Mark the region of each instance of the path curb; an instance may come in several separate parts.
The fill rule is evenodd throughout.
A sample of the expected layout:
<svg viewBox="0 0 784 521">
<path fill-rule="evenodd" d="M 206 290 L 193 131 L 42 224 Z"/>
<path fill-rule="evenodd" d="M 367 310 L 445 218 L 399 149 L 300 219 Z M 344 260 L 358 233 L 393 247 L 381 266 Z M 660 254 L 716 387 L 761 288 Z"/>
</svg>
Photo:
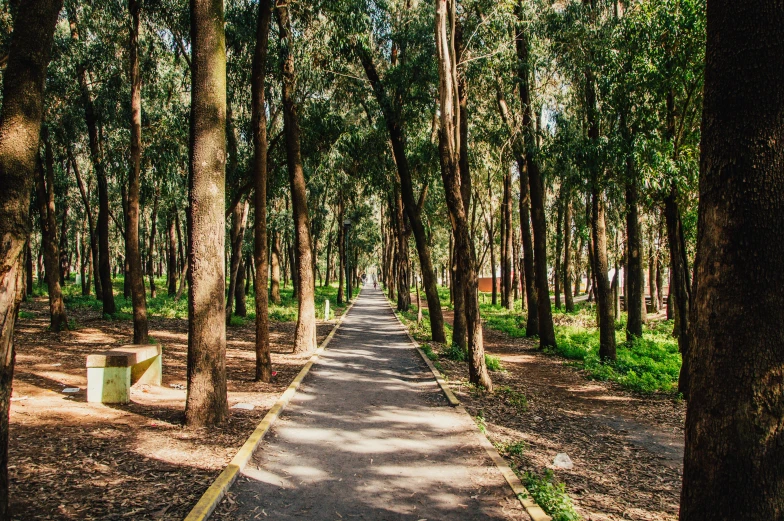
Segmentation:
<svg viewBox="0 0 784 521">
<path fill-rule="evenodd" d="M 335 326 L 321 345 L 314 353 L 302 369 L 258 425 L 229 463 L 204 493 L 197 503 L 183 521 L 203 521 L 209 518 L 251 458 L 256 449 L 266 434 L 285 408 L 314 364 L 326 348 L 342 324 L 343 320 L 348 314 L 361 295 L 362 287 L 360 292 L 338 320 Z"/>
<path fill-rule="evenodd" d="M 487 437 L 477 427 L 475 431 L 482 447 L 501 473 L 519 501 L 533 521 L 551 521 L 551 517 L 534 501 L 531 495 L 517 476 Z M 458 412 L 468 417 L 472 425 L 476 425 L 473 418 L 461 404 L 447 384 L 442 375 L 435 367 L 432 362 L 421 349 L 418 343 L 411 334 L 408 327 L 404 324 L 396 312 L 389 299 L 384 296 L 394 315 L 405 331 L 409 339 L 430 369 L 450 403 Z"/>
</svg>

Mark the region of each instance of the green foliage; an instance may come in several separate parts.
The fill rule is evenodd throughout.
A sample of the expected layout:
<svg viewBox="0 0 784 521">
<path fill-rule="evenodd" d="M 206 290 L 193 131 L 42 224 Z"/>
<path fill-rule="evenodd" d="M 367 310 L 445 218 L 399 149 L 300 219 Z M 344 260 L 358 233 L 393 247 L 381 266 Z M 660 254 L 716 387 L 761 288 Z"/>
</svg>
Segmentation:
<svg viewBox="0 0 784 521">
<path fill-rule="evenodd" d="M 502 443 L 495 444 L 497 449 L 502 455 L 517 457 L 522 457 L 527 447 L 526 442 L 521 440 L 516 442 Z"/>
<path fill-rule="evenodd" d="M 35 318 L 36 315 L 32 313 L 22 310 L 20 310 L 18 316 L 21 319 L 31 319 Z"/>
<path fill-rule="evenodd" d="M 545 469 L 543 477 L 530 472 L 526 472 L 523 477 L 523 482 L 526 488 L 539 506 L 548 514 L 552 517 L 553 521 L 579 521 L 581 518 L 574 509 L 574 505 L 567 494 L 563 483 L 556 483 L 553 473 L 550 469 Z"/>
<path fill-rule="evenodd" d="M 485 364 L 488 370 L 494 372 L 502 370 L 502 366 L 499 358 L 491 355 L 485 354 Z"/>
<path fill-rule="evenodd" d="M 459 362 L 464 362 L 467 356 L 467 352 L 456 344 L 452 343 L 447 347 L 442 352 L 445 357 L 451 360 Z"/>
<path fill-rule="evenodd" d="M 659 321 L 645 327 L 642 337 L 629 342 L 625 342 L 625 332 L 621 329 L 616 329 L 617 361 L 608 363 L 601 363 L 598 358 L 599 336 L 598 329 L 575 326 L 556 326 L 556 334 L 558 346 L 554 353 L 574 361 L 587 372 L 590 377 L 599 380 L 608 380 L 616 382 L 629 389 L 644 393 L 653 393 L 658 392 L 675 393 L 681 365 L 681 358 L 676 340 L 671 335 L 673 325 L 672 321 Z"/>
<path fill-rule="evenodd" d="M 480 310 L 483 322 L 489 328 L 503 332 L 513 338 L 523 338 L 526 334 L 525 324 L 520 306 L 522 301 L 517 300 L 514 310 L 509 310 L 498 305 L 486 304 L 480 304 Z M 487 293 L 481 294 L 486 297 Z"/>
</svg>

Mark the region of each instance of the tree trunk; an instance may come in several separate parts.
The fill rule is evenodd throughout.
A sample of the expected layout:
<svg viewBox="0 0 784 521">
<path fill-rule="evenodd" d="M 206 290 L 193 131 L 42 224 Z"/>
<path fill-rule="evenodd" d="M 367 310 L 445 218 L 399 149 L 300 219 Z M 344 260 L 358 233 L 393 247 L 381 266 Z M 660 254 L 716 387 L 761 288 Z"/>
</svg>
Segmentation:
<svg viewBox="0 0 784 521">
<path fill-rule="evenodd" d="M 232 225 L 230 237 L 231 245 L 229 279 L 229 285 L 226 309 L 226 316 L 227 324 L 229 323 L 232 313 L 234 297 L 237 287 L 237 277 L 241 266 L 242 254 L 242 248 L 249 210 L 249 204 L 246 200 L 243 204 L 237 204 L 232 212 Z"/>
<path fill-rule="evenodd" d="M 177 288 L 177 245 L 175 219 L 176 207 L 173 206 L 167 218 L 167 236 L 168 240 L 167 249 L 167 292 L 169 296 L 175 296 Z"/>
<path fill-rule="evenodd" d="M 68 248 L 68 241 L 67 237 L 68 231 L 68 198 L 67 187 L 66 192 L 61 199 L 63 208 L 62 209 L 62 216 L 60 224 L 59 245 L 60 282 L 61 286 L 64 286 L 66 281 L 70 280 L 70 266 Z"/>
<path fill-rule="evenodd" d="M 341 192 L 338 204 L 338 218 L 339 224 L 338 239 L 339 259 L 339 272 L 338 279 L 339 283 L 336 302 L 339 305 L 343 305 L 346 298 L 344 290 L 345 280 L 345 228 L 343 224 L 345 217 L 344 201 Z"/>
<path fill-rule="evenodd" d="M 561 306 L 561 292 L 562 280 L 561 255 L 563 247 L 563 242 L 564 238 L 563 234 L 565 203 L 565 196 L 563 186 L 561 189 L 562 192 L 559 196 L 557 204 L 556 231 L 555 259 L 554 280 L 554 298 L 555 308 L 560 310 Z"/>
<path fill-rule="evenodd" d="M 512 294 L 512 271 L 513 267 L 512 258 L 513 242 L 512 225 L 513 221 L 512 216 L 512 210 L 513 206 L 512 197 L 512 185 L 511 172 L 507 171 L 504 177 L 504 191 L 505 195 L 502 209 L 504 214 L 504 231 L 503 236 L 505 256 L 503 262 L 505 277 L 503 281 L 504 287 L 505 301 L 501 304 L 507 309 L 513 309 L 514 305 L 514 300 Z"/>
<path fill-rule="evenodd" d="M 689 394 L 680 517 L 682 521 L 721 520 L 739 516 L 748 520 L 780 520 L 784 514 L 784 452 L 782 368 L 784 356 L 781 327 L 784 317 L 779 291 L 784 283 L 784 243 L 781 236 L 784 201 L 784 116 L 784 6 L 781 2 L 765 1 L 743 4 L 709 1 L 707 11 L 707 41 L 700 171 L 700 193 L 692 327 L 693 343 L 684 355 L 689 361 Z M 677 290 L 678 311 L 685 310 Z M 673 277 L 683 280 L 682 272 Z"/>
<path fill-rule="evenodd" d="M 280 236 L 277 231 L 273 231 L 271 244 L 270 267 L 270 275 L 271 279 L 270 284 L 270 301 L 274 304 L 279 305 L 281 302 L 280 289 L 281 267 L 281 249 Z M 259 280 L 258 268 L 257 269 L 257 280 Z"/>
<path fill-rule="evenodd" d="M 316 332 L 312 251 L 306 187 L 300 149 L 300 129 L 295 100 L 295 81 L 294 58 L 292 51 L 292 38 L 288 8 L 284 5 L 277 5 L 276 11 L 281 43 L 281 64 L 283 76 L 282 97 L 286 151 L 295 230 L 296 270 L 299 310 L 296 330 L 294 352 L 299 353 L 311 352 L 317 348 Z"/>
<path fill-rule="evenodd" d="M 572 257 L 571 244 L 572 238 L 571 234 L 572 226 L 572 217 L 571 194 L 567 192 L 564 202 L 563 245 L 564 249 L 563 254 L 563 283 L 565 306 L 565 310 L 568 314 L 574 311 L 574 303 L 572 289 L 572 268 L 571 263 Z"/>
<path fill-rule="evenodd" d="M 46 168 L 39 163 L 38 169 L 39 173 L 36 186 L 42 232 L 42 244 L 48 289 L 50 312 L 50 329 L 56 332 L 69 329 L 63 298 L 61 283 L 62 279 L 59 250 L 57 239 L 57 229 L 54 186 L 53 154 L 46 127 L 40 133 L 44 144 Z"/>
<path fill-rule="evenodd" d="M 409 257 L 408 240 L 409 234 L 406 226 L 402 200 L 400 194 L 399 183 L 397 183 L 394 192 L 397 246 L 397 307 L 398 311 L 408 311 L 411 305 L 410 284 L 409 278 L 410 261 Z"/>
<path fill-rule="evenodd" d="M 679 379 L 679 390 L 687 399 L 689 395 L 688 379 L 689 375 L 689 364 L 692 359 L 689 355 L 690 339 L 689 335 L 690 291 L 690 279 L 680 212 L 676 198 L 677 194 L 674 186 L 665 201 L 665 215 L 667 227 L 671 266 L 671 299 L 668 304 L 672 303 L 675 308 L 677 338 L 683 361 Z"/>
<path fill-rule="evenodd" d="M 109 214 L 108 189 L 105 169 L 99 141 L 97 122 L 98 116 L 95 109 L 89 87 L 86 66 L 82 63 L 78 63 L 76 68 L 88 132 L 90 154 L 97 180 L 99 205 L 96 230 L 98 249 L 98 277 L 100 277 L 101 298 L 103 303 L 103 314 L 112 315 L 116 312 L 113 290 L 111 271 L 109 241 Z M 77 43 L 80 38 L 77 24 L 76 13 L 72 4 L 67 4 L 68 16 L 72 39 Z"/>
<path fill-rule="evenodd" d="M 523 253 L 524 283 L 527 305 L 526 336 L 530 338 L 538 336 L 539 332 L 538 296 L 535 283 L 535 276 L 532 234 L 530 224 L 530 200 L 527 167 L 524 160 L 518 160 L 518 167 L 520 174 L 520 216 L 521 238 Z"/>
<path fill-rule="evenodd" d="M 471 193 L 470 178 L 466 167 L 461 168 L 461 153 L 467 155 L 461 149 L 467 145 L 462 138 L 467 134 L 465 125 L 467 93 L 465 84 L 458 85 L 456 45 L 454 40 L 460 40 L 455 22 L 456 8 L 454 0 L 436 0 L 436 46 L 438 58 L 440 117 L 439 147 L 445 196 L 455 237 L 456 271 L 463 280 L 468 343 L 469 381 L 492 392 L 492 383 L 485 364 L 482 328 L 478 298 L 478 281 L 476 265 L 471 245 L 466 201 Z M 450 26 L 456 29 L 450 36 Z"/>
<path fill-rule="evenodd" d="M 141 80 L 139 66 L 139 42 L 140 4 L 139 0 L 129 0 L 129 9 L 131 18 L 129 51 L 130 57 L 131 116 L 131 138 L 130 142 L 131 164 L 128 180 L 128 193 L 126 239 L 126 259 L 129 269 L 131 294 L 132 298 L 134 331 L 133 344 L 148 344 L 148 321 L 146 305 L 146 294 L 144 286 L 139 240 L 139 207 L 142 147 L 141 128 Z M 151 298 L 155 298 L 155 289 L 153 277 L 151 275 Z M 150 251 L 150 260 L 153 252 Z"/>
<path fill-rule="evenodd" d="M 491 302 L 494 307 L 498 304 L 498 283 L 496 269 L 497 271 L 496 257 L 495 255 L 494 232 L 492 220 L 493 218 L 491 211 L 488 219 L 489 221 L 487 227 L 488 240 L 490 252 L 491 274 L 492 289 L 491 290 Z"/>
<path fill-rule="evenodd" d="M 237 273 L 236 280 L 235 291 L 233 297 L 235 301 L 235 310 L 234 314 L 239 317 L 247 317 L 247 309 L 245 296 L 246 294 L 245 288 L 246 282 L 246 268 L 244 258 L 241 257 Z"/>
<path fill-rule="evenodd" d="M 516 8 L 518 20 L 518 34 L 516 38 L 516 46 L 519 68 L 518 72 L 520 83 L 520 96 L 523 109 L 523 124 L 527 149 L 525 157 L 528 176 L 531 216 L 531 222 L 533 233 L 534 280 L 537 292 L 538 322 L 538 332 L 540 340 L 540 348 L 556 346 L 547 275 L 547 249 L 544 184 L 538 160 L 535 121 L 532 116 L 530 88 L 530 77 L 532 69 L 529 60 L 529 42 L 526 30 L 522 5 L 518 4 Z"/>
<path fill-rule="evenodd" d="M 428 304 L 432 341 L 445 342 L 444 321 L 438 294 L 436 277 L 433 267 L 425 227 L 422 221 L 421 210 L 426 189 L 424 187 L 418 204 L 414 194 L 413 183 L 407 156 L 404 134 L 399 115 L 401 108 L 394 106 L 378 74 L 369 52 L 364 49 L 359 52 L 361 62 L 383 112 L 389 135 L 400 186 L 400 193 L 404 210 L 414 236 Z M 410 303 L 410 294 L 403 303 L 407 307 Z"/>
<path fill-rule="evenodd" d="M 259 0 L 256 31 L 256 42 L 252 67 L 252 124 L 254 153 L 253 160 L 253 173 L 255 186 L 254 201 L 255 205 L 254 226 L 254 262 L 256 270 L 256 277 L 254 283 L 255 293 L 256 328 L 255 351 L 255 381 L 270 382 L 272 377 L 272 370 L 269 339 L 267 280 L 268 269 L 267 248 L 267 190 L 268 174 L 267 170 L 268 148 L 265 90 L 269 36 L 272 9 L 271 0 Z M 272 276 L 273 282 L 273 303 L 280 303 L 279 284 L 279 250 L 277 234 L 273 234 Z"/>
<path fill-rule="evenodd" d="M 225 284 L 225 213 L 226 103 L 226 61 L 223 4 L 209 0 L 191 0 L 192 87 L 191 94 L 191 145 L 188 226 L 189 302 L 187 378 L 188 382 L 185 416 L 187 425 L 194 427 L 218 425 L 228 418 L 226 367 Z"/>
<path fill-rule="evenodd" d="M 2 114 L 0 118 L 0 189 L 0 236 L 2 240 L 0 247 L 0 519 L 9 519 L 8 441 L 9 429 L 9 411 L 15 357 L 14 329 L 24 289 L 24 252 L 29 240 L 30 193 L 36 174 L 36 153 L 39 147 L 40 132 L 44 109 L 44 87 L 57 17 L 62 4 L 62 0 L 28 0 L 16 13 L 7 64 L 4 72 Z"/>
<path fill-rule="evenodd" d="M 646 313 L 645 304 L 643 267 L 642 233 L 638 213 L 639 195 L 638 182 L 635 177 L 626 184 L 626 197 L 627 269 L 625 274 L 628 290 L 625 296 L 625 303 L 627 311 L 627 321 L 626 336 L 629 341 L 636 337 L 642 337 L 642 328 Z M 627 174 L 632 174 L 631 169 L 627 169 Z"/>
<path fill-rule="evenodd" d="M 157 188 L 153 198 L 153 206 L 151 214 L 151 222 L 149 240 L 149 244 L 147 262 L 147 270 L 149 278 L 150 292 L 150 296 L 153 300 L 157 295 L 157 289 L 155 283 L 155 271 L 154 267 L 155 253 L 155 242 L 157 226 L 158 202 L 159 196 Z"/>
<path fill-rule="evenodd" d="M 614 309 L 608 273 L 609 271 L 607 252 L 604 202 L 601 195 L 594 185 L 591 200 L 591 227 L 593 239 L 593 251 L 595 290 L 598 312 L 600 335 L 599 358 L 604 361 L 616 359 L 616 349 L 614 319 Z"/>
</svg>

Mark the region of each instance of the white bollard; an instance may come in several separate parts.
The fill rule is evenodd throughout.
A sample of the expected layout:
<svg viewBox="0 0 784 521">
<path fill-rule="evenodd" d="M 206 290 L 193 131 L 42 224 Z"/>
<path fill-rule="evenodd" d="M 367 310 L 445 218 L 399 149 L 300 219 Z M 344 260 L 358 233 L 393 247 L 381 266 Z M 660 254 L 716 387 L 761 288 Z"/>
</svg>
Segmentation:
<svg viewBox="0 0 784 521">
<path fill-rule="evenodd" d="M 327 321 L 329 320 L 329 300 L 325 300 L 325 307 L 324 316 L 324 320 Z"/>
</svg>

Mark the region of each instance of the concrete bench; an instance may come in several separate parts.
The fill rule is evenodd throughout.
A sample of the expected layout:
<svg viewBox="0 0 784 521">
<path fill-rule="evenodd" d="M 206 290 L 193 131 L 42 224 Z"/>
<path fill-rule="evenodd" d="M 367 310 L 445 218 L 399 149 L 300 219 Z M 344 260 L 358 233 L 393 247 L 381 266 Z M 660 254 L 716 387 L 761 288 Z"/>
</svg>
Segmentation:
<svg viewBox="0 0 784 521">
<path fill-rule="evenodd" d="M 88 355 L 86 364 L 87 368 L 87 401 L 99 403 L 128 403 L 130 399 L 130 389 L 133 384 L 142 383 L 161 386 L 162 376 L 162 351 L 160 345 L 126 345 L 100 353 Z"/>
</svg>

